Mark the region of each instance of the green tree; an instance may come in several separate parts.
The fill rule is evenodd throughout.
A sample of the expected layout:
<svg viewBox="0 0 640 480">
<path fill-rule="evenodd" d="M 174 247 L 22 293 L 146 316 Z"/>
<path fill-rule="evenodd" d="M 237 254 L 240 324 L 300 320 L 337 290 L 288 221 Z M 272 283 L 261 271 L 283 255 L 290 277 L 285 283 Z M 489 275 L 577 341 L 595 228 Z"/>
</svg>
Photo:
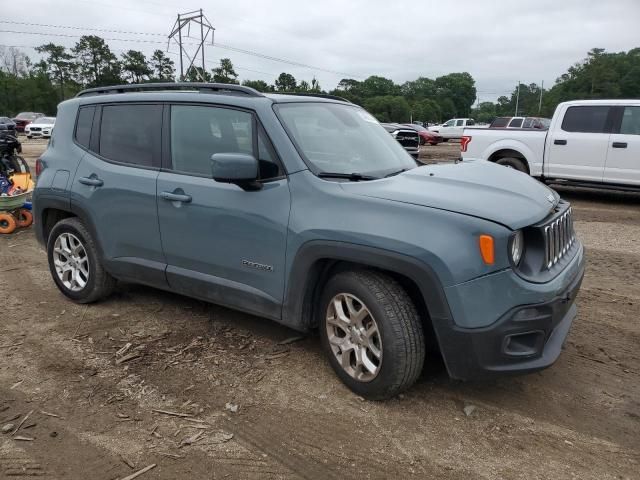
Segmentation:
<svg viewBox="0 0 640 480">
<path fill-rule="evenodd" d="M 229 58 L 222 58 L 220 61 L 220 66 L 212 70 L 213 74 L 213 81 L 217 83 L 234 84 L 240 83 L 237 80 L 238 75 L 235 71 L 232 63 Z"/>
<path fill-rule="evenodd" d="M 472 117 L 479 123 L 489 123 L 497 116 L 496 111 L 496 105 L 492 102 L 481 102 L 476 109 L 473 109 L 471 113 Z"/>
<path fill-rule="evenodd" d="M 414 103 L 411 109 L 413 120 L 417 120 L 432 123 L 436 123 L 440 121 L 442 116 L 439 104 L 434 100 L 427 98 Z"/>
<path fill-rule="evenodd" d="M 41 69 L 58 85 L 60 102 L 66 98 L 65 87 L 68 83 L 74 83 L 73 78 L 75 70 L 75 65 L 73 61 L 73 56 L 68 52 L 64 46 L 57 45 L 50 43 L 35 48 L 37 52 L 45 56 L 41 65 Z"/>
<path fill-rule="evenodd" d="M 153 80 L 164 81 L 174 81 L 175 77 L 175 66 L 173 61 L 165 55 L 163 51 L 158 49 L 154 51 L 153 55 L 149 61 L 149 68 L 153 71 Z"/>
<path fill-rule="evenodd" d="M 297 83 L 295 77 L 288 73 L 283 72 L 279 76 L 275 81 L 276 90 L 283 92 L 295 92 L 297 88 Z"/>
<path fill-rule="evenodd" d="M 260 92 L 274 92 L 274 87 L 268 84 L 262 80 L 244 80 L 242 83 L 243 86 L 251 87 Z"/>
<path fill-rule="evenodd" d="M 121 83 L 121 66 L 116 56 L 111 51 L 109 47 L 102 38 L 92 35 L 82 36 L 72 49 L 74 55 L 80 82 L 89 87 L 102 86 Z"/>
<path fill-rule="evenodd" d="M 370 76 L 361 83 L 360 89 L 364 98 L 369 98 L 379 96 L 395 96 L 400 94 L 400 89 L 392 80 L 379 76 Z"/>
<path fill-rule="evenodd" d="M 140 51 L 130 50 L 123 54 L 122 55 L 122 69 L 124 73 L 128 74 L 132 83 L 141 83 L 153 73 L 147 62 L 145 55 Z"/>
<path fill-rule="evenodd" d="M 185 81 L 194 82 L 211 82 L 212 78 L 211 74 L 207 71 L 201 68 L 203 67 L 191 66 L 186 73 L 185 77 Z"/>
<path fill-rule="evenodd" d="M 453 73 L 436 78 L 435 83 L 438 98 L 451 100 L 454 106 L 454 111 L 452 116 L 468 116 L 477 94 L 473 77 L 467 72 L 461 73 Z M 444 115 L 443 103 L 440 104 Z"/>
<path fill-rule="evenodd" d="M 409 122 L 411 115 L 411 111 L 408 102 L 404 97 L 387 95 L 370 98 L 365 101 L 364 108 L 377 118 L 380 122 L 393 122 L 404 123 Z"/>
</svg>

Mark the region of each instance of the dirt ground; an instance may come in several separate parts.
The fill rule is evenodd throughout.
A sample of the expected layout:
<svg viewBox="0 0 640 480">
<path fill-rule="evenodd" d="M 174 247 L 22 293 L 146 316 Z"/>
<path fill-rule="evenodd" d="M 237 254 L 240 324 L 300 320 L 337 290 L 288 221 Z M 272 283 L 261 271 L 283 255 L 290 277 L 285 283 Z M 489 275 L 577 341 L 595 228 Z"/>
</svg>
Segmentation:
<svg viewBox="0 0 640 480">
<path fill-rule="evenodd" d="M 485 383 L 460 383 L 449 380 L 440 359 L 432 355 L 417 386 L 398 398 L 385 402 L 364 402 L 342 385 L 325 361 L 316 335 L 296 340 L 298 334 L 265 320 L 146 287 L 120 285 L 115 295 L 101 303 L 83 307 L 67 301 L 52 284 L 44 253 L 37 246 L 31 228 L 0 239 L 0 426 L 17 425 L 30 413 L 17 434 L 0 433 L 0 478 L 91 479 L 119 480 L 145 467 L 156 464 L 139 479 L 394 479 L 417 478 L 458 479 L 639 479 L 640 470 L 640 196 L 565 189 L 560 193 L 574 204 L 577 230 L 587 249 L 588 269 L 578 301 L 579 311 L 563 354 L 554 366 L 540 373 Z M 426 159 L 458 156 L 458 145 L 425 146 Z M 25 142 L 25 152 L 32 162 L 44 146 L 44 141 Z M 133 358 L 118 365 L 116 353 L 122 349 Z"/>
</svg>

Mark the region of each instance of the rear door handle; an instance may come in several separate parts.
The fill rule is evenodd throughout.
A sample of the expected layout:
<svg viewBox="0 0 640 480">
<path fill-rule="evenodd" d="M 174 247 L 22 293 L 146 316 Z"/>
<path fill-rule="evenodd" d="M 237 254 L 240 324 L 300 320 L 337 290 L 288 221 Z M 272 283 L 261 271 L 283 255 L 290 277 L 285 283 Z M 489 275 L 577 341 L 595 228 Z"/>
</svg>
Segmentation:
<svg viewBox="0 0 640 480">
<path fill-rule="evenodd" d="M 554 139 L 554 144 L 557 145 L 567 145 L 567 140 L 561 139 L 556 139 L 555 141 Z"/>
<path fill-rule="evenodd" d="M 171 192 L 161 192 L 160 197 L 168 201 L 176 202 L 189 203 L 192 201 L 192 197 L 190 195 L 173 193 Z"/>
<path fill-rule="evenodd" d="M 78 180 L 81 184 L 89 186 L 99 187 L 103 186 L 104 182 L 100 179 L 96 177 L 82 177 Z"/>
<path fill-rule="evenodd" d="M 613 142 L 612 145 L 613 148 L 627 148 L 627 143 L 625 142 Z"/>
</svg>

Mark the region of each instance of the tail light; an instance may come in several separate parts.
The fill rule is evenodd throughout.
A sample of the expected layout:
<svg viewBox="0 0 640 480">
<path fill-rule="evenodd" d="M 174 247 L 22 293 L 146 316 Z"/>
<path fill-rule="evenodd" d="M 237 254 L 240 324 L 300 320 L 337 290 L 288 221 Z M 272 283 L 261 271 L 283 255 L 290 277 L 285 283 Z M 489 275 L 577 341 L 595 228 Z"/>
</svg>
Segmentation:
<svg viewBox="0 0 640 480">
<path fill-rule="evenodd" d="M 41 159 L 42 158 L 38 158 L 35 165 L 36 167 L 36 176 L 39 177 L 44 169 L 44 164 Z"/>
<path fill-rule="evenodd" d="M 467 148 L 469 143 L 471 142 L 472 138 L 471 136 L 463 136 L 461 137 L 460 146 L 461 152 L 467 152 Z"/>
</svg>

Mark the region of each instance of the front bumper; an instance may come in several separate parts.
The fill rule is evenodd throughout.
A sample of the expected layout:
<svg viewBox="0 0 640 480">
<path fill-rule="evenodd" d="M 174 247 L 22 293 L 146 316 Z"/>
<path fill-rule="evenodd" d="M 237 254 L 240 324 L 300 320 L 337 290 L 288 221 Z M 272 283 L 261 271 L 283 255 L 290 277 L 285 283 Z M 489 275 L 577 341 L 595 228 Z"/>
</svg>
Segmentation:
<svg viewBox="0 0 640 480">
<path fill-rule="evenodd" d="M 575 301 L 584 275 L 585 265 L 582 247 L 574 259 L 575 265 L 567 269 L 572 275 L 564 284 L 560 290 L 555 290 L 547 300 L 536 303 L 528 303 L 513 307 L 488 326 L 480 328 L 465 328 L 454 325 L 447 329 L 440 328 L 437 333 L 443 358 L 451 377 L 463 380 L 473 380 L 489 378 L 501 375 L 539 371 L 552 365 L 558 357 L 577 312 Z M 512 292 L 501 292 L 508 297 Z M 478 304 L 477 311 L 483 310 Z"/>
</svg>

